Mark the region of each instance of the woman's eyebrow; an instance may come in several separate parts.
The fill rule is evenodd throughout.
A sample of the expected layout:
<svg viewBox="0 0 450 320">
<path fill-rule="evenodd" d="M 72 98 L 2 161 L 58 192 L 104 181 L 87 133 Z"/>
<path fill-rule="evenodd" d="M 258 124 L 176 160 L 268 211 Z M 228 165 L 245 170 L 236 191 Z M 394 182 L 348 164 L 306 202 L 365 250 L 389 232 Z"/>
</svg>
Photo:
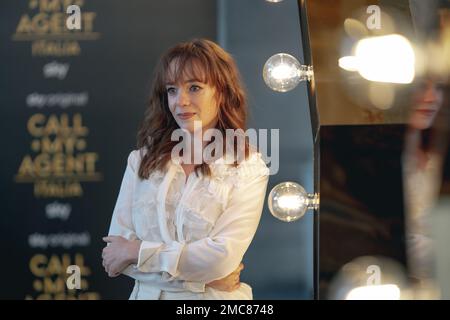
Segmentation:
<svg viewBox="0 0 450 320">
<path fill-rule="evenodd" d="M 201 82 L 205 81 L 198 78 L 195 78 L 187 80 L 187 82 Z"/>
<path fill-rule="evenodd" d="M 189 79 L 183 82 L 186 83 L 199 82 L 204 83 L 204 81 L 196 78 L 192 78 L 194 79 Z M 171 81 L 172 82 L 168 82 L 167 81 L 166 86 L 171 85 L 175 85 L 175 83 Z"/>
<path fill-rule="evenodd" d="M 191 78 L 193 79 L 189 79 L 185 81 L 184 82 L 184 83 L 188 83 L 197 82 L 203 83 L 203 80 L 202 80 L 195 78 Z"/>
</svg>

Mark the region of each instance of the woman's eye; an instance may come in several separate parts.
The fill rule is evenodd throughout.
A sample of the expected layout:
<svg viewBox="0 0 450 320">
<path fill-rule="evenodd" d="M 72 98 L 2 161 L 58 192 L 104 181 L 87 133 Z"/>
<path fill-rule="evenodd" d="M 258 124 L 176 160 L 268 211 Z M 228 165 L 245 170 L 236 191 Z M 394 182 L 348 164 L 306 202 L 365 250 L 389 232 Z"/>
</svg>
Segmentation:
<svg viewBox="0 0 450 320">
<path fill-rule="evenodd" d="M 171 95 L 175 94 L 176 92 L 176 88 L 170 87 L 168 88 L 167 89 L 167 93 Z"/>
<path fill-rule="evenodd" d="M 202 89 L 200 86 L 196 85 L 192 85 L 190 88 L 191 91 L 195 92 L 200 90 L 201 89 Z"/>
</svg>

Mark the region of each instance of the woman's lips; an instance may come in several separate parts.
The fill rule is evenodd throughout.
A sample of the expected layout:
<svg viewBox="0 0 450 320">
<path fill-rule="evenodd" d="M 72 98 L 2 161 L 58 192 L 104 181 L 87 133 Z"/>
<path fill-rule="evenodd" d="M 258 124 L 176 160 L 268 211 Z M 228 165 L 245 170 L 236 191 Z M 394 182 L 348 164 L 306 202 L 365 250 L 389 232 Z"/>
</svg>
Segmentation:
<svg viewBox="0 0 450 320">
<path fill-rule="evenodd" d="M 183 120 L 187 120 L 193 117 L 196 113 L 181 113 L 177 115 L 178 117 L 179 118 Z"/>
<path fill-rule="evenodd" d="M 436 110 L 430 109 L 417 109 L 416 112 L 424 116 L 425 116 L 429 117 L 434 115 L 436 112 Z"/>
</svg>

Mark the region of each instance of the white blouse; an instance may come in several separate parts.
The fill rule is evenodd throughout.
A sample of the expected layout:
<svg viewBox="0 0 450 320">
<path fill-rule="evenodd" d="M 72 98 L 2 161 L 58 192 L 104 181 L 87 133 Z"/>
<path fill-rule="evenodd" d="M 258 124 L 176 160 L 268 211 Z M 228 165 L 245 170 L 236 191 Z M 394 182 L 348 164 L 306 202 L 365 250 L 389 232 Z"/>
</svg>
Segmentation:
<svg viewBox="0 0 450 320">
<path fill-rule="evenodd" d="M 158 299 L 162 293 L 187 294 L 179 298 L 214 299 L 212 298 L 238 299 L 243 295 L 239 291 L 252 289 L 242 282 L 241 288 L 231 293 L 220 292 L 209 287 L 204 287 L 206 283 L 225 277 L 238 267 L 255 234 L 262 212 L 268 180 L 269 170 L 258 152 L 252 152 L 248 158 L 236 167 L 226 164 L 223 157 L 210 164 L 211 177 L 191 173 L 186 182 L 186 176 L 182 167 L 176 160 L 169 161 L 164 171 L 153 171 L 147 179 L 139 179 L 138 174 L 141 157 L 140 150 L 135 150 L 128 156 L 128 162 L 112 218 L 109 235 L 118 235 L 130 240 L 138 239 L 142 240 L 137 264 L 128 266 L 123 273 L 137 280 L 130 299 Z"/>
<path fill-rule="evenodd" d="M 403 160 L 406 218 L 406 240 L 408 259 L 409 272 L 411 276 L 417 279 L 431 279 L 434 275 L 434 244 L 431 227 L 432 219 L 432 210 L 438 200 L 442 174 L 442 158 L 436 154 L 430 153 L 426 166 L 422 169 L 418 168 L 418 159 L 412 154 L 404 155 Z"/>
</svg>

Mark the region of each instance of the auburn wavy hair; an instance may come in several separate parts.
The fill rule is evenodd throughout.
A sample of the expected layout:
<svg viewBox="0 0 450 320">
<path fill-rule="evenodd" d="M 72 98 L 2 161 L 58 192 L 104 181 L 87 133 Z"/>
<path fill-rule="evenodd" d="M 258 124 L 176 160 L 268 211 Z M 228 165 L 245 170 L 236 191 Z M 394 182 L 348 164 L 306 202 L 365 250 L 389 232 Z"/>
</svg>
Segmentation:
<svg viewBox="0 0 450 320">
<path fill-rule="evenodd" d="M 140 178 L 147 179 L 152 171 L 164 168 L 171 156 L 172 148 L 180 142 L 171 140 L 172 131 L 179 128 L 169 109 L 166 85 L 170 82 L 175 82 L 188 72 L 201 73 L 203 74 L 194 74 L 195 78 L 204 79 L 203 82 L 214 87 L 216 91 L 216 100 L 219 105 L 218 120 L 216 128 L 222 132 L 224 142 L 224 153 L 225 155 L 227 142 L 225 133 L 225 129 L 241 129 L 245 132 L 248 112 L 246 95 L 237 66 L 232 56 L 214 42 L 206 39 L 195 39 L 191 41 L 180 43 L 171 48 L 162 55 L 155 69 L 151 89 L 148 105 L 137 135 L 137 148 L 141 150 L 141 162 L 138 173 Z M 205 175 L 210 176 L 211 172 L 207 163 L 203 163 L 195 167 L 196 175 L 200 172 Z M 244 150 L 246 159 L 249 153 L 249 146 L 248 139 L 245 139 Z M 176 59 L 176 66 L 175 70 L 170 71 L 169 66 Z M 237 161 L 233 164 L 237 166 Z"/>
</svg>

